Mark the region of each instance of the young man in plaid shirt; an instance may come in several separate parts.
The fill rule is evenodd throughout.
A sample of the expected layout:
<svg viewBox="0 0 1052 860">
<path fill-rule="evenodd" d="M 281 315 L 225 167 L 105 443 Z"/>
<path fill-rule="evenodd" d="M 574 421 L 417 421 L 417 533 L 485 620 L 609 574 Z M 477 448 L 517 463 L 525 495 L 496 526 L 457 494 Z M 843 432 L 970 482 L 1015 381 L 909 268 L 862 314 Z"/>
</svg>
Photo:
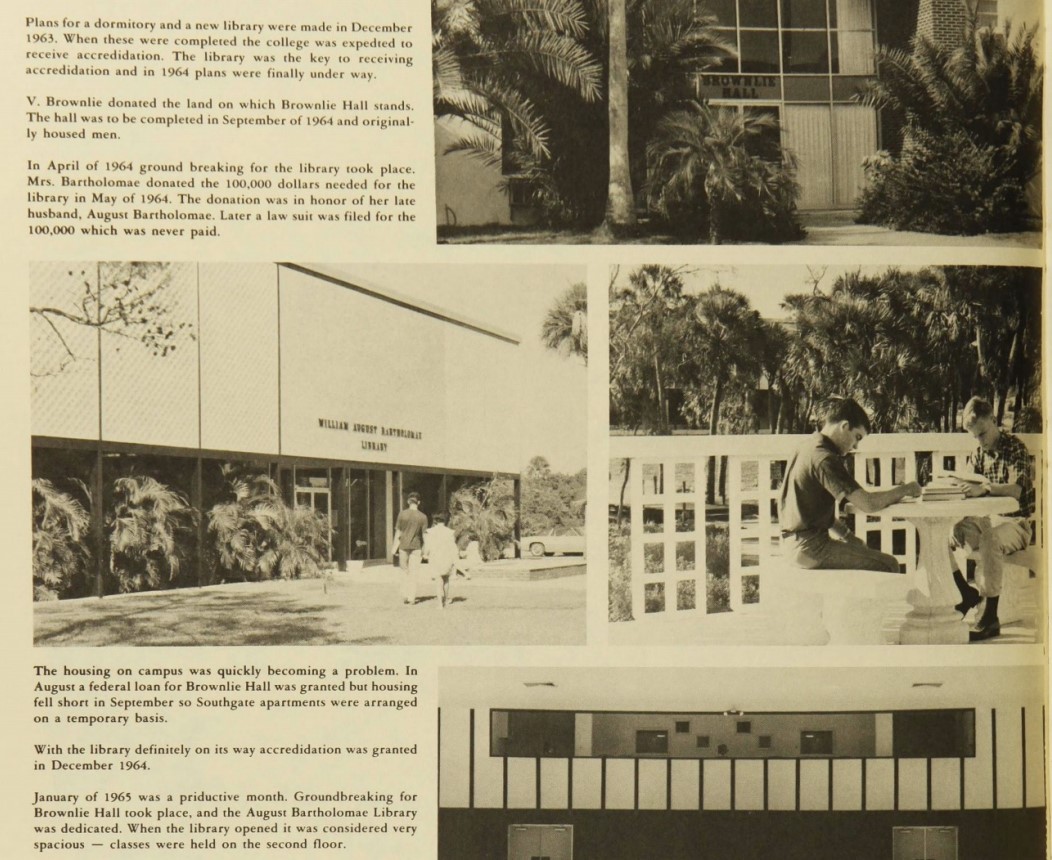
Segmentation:
<svg viewBox="0 0 1052 860">
<path fill-rule="evenodd" d="M 1009 496 L 1019 501 L 1019 511 L 1009 517 L 966 517 L 954 527 L 954 546 L 979 550 L 986 605 L 984 611 L 970 632 L 970 641 L 980 641 L 998 636 L 1001 628 L 997 612 L 1002 583 L 1004 556 L 1028 547 L 1031 539 L 1030 517 L 1034 510 L 1034 488 L 1031 456 L 1022 441 L 998 427 L 991 404 L 975 396 L 964 407 L 962 426 L 979 442 L 972 465 L 975 472 L 986 479 L 983 483 L 969 484 L 964 492 L 971 498 L 986 495 Z M 956 609 L 965 614 L 982 600 L 979 592 L 967 584 L 951 552 L 955 581 L 963 599 Z"/>
</svg>

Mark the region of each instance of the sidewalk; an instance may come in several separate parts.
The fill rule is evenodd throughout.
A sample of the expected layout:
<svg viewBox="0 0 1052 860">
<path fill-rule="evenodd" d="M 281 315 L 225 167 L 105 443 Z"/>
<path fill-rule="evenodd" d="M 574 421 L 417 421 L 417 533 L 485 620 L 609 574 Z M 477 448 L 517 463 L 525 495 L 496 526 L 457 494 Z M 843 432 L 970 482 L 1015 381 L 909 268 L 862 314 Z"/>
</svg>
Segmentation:
<svg viewBox="0 0 1052 860">
<path fill-rule="evenodd" d="M 1041 249 L 1041 233 L 1037 231 L 969 236 L 944 235 L 911 231 L 893 230 L 885 227 L 854 223 L 854 210 L 801 211 L 800 219 L 807 232 L 802 240 L 786 244 L 805 245 L 854 246 L 913 246 L 1015 249 Z"/>
<path fill-rule="evenodd" d="M 451 587 L 452 603 L 442 611 L 435 602 L 433 581 L 420 579 L 417 605 L 402 604 L 398 569 L 383 565 L 355 573 L 332 572 L 330 578 L 221 585 L 132 595 L 34 603 L 34 643 L 41 646 L 276 645 L 576 645 L 585 643 L 585 575 L 540 582 L 468 581 L 458 578 Z"/>
</svg>

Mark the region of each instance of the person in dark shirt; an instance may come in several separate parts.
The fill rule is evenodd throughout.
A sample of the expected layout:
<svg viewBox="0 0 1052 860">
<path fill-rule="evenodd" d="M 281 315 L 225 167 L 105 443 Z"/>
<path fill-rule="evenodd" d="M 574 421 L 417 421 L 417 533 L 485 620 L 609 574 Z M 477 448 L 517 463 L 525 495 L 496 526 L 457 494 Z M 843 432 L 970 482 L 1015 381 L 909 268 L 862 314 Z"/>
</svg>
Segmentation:
<svg viewBox="0 0 1052 860">
<path fill-rule="evenodd" d="M 396 522 L 394 543 L 399 555 L 399 565 L 402 572 L 402 602 L 412 606 L 416 601 L 416 586 L 422 562 L 422 552 L 424 544 L 424 533 L 428 526 L 428 517 L 419 510 L 420 494 L 413 492 L 407 496 L 407 508 L 400 512 Z"/>
<path fill-rule="evenodd" d="M 965 496 L 978 497 L 986 495 L 1007 496 L 1019 500 L 1019 509 L 1014 515 L 1003 517 L 967 517 L 956 524 L 954 530 L 954 548 L 965 548 L 979 552 L 982 593 L 967 583 L 951 550 L 951 558 L 955 582 L 963 600 L 955 607 L 964 615 L 985 597 L 986 602 L 980 617 L 970 632 L 970 641 L 981 641 L 999 636 L 998 604 L 1002 585 L 1004 556 L 1028 547 L 1032 535 L 1030 518 L 1033 514 L 1035 502 L 1032 457 L 1023 442 L 998 426 L 990 402 L 975 396 L 965 405 L 962 417 L 963 428 L 979 442 L 972 461 L 973 471 L 984 478 L 982 482 L 965 484 Z"/>
<path fill-rule="evenodd" d="M 844 497 L 861 512 L 867 514 L 876 512 L 907 497 L 920 495 L 919 484 L 913 482 L 882 491 L 868 491 L 859 484 L 848 470 L 845 459 L 869 433 L 871 423 L 865 412 L 853 399 L 836 398 L 826 402 L 822 412 L 822 429 L 811 436 L 795 453 L 789 462 L 779 497 L 779 520 L 782 531 L 782 544 L 789 561 L 796 566 L 808 569 L 862 569 L 899 573 L 899 563 L 894 557 L 871 548 L 850 531 L 844 522 L 837 517 L 837 504 Z"/>
</svg>

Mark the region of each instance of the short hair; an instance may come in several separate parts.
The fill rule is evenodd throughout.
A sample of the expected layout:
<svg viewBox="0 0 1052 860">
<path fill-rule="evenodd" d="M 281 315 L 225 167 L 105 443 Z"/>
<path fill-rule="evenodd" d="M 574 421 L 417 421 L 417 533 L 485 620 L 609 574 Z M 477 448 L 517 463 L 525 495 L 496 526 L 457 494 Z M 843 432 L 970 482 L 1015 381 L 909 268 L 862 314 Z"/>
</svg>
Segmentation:
<svg viewBox="0 0 1052 860">
<path fill-rule="evenodd" d="M 974 395 L 965 405 L 962 414 L 962 426 L 966 428 L 979 419 L 986 418 L 992 418 L 994 413 L 993 406 L 985 399 Z"/>
<path fill-rule="evenodd" d="M 440 524 L 444 525 L 447 521 L 447 517 L 445 513 L 441 512 L 437 512 L 432 516 L 432 520 L 434 524 Z"/>
<path fill-rule="evenodd" d="M 870 420 L 864 409 L 855 401 L 850 398 L 833 397 L 824 402 L 820 415 L 824 425 L 840 423 L 842 421 L 847 421 L 850 427 L 862 427 L 868 434 L 871 430 Z"/>
<path fill-rule="evenodd" d="M 407 499 L 407 503 L 414 503 L 419 504 L 421 500 L 421 497 L 419 493 L 414 491 L 408 494 Z"/>
</svg>

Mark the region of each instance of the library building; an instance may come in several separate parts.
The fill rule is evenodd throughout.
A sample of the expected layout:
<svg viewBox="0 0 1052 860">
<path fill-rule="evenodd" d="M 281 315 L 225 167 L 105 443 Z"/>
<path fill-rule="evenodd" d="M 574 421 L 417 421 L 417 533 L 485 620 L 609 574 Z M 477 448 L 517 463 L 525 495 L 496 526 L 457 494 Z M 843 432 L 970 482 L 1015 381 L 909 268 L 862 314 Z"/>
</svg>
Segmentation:
<svg viewBox="0 0 1052 860">
<path fill-rule="evenodd" d="M 988 857 L 1039 860 L 1046 857 L 1043 668 L 1037 665 L 1008 667 L 734 668 L 446 668 L 439 676 L 439 858 L 472 857 L 565 860 L 651 860 L 984 860 Z"/>
<path fill-rule="evenodd" d="M 413 277 L 412 268 L 392 266 L 385 283 L 364 283 L 349 267 L 258 263 L 40 263 L 30 267 L 33 474 L 86 501 L 98 547 L 103 545 L 103 524 L 112 514 L 114 480 L 130 475 L 151 477 L 176 491 L 201 513 L 230 495 L 230 475 L 270 477 L 288 504 L 308 505 L 328 516 L 333 530 L 327 556 L 334 565 L 390 559 L 395 519 L 410 492 L 420 493 L 425 513 L 443 512 L 456 488 L 498 475 L 512 480 L 518 493 L 520 460 L 514 400 L 519 373 L 519 337 L 456 312 L 399 294 L 398 280 Z"/>
</svg>

